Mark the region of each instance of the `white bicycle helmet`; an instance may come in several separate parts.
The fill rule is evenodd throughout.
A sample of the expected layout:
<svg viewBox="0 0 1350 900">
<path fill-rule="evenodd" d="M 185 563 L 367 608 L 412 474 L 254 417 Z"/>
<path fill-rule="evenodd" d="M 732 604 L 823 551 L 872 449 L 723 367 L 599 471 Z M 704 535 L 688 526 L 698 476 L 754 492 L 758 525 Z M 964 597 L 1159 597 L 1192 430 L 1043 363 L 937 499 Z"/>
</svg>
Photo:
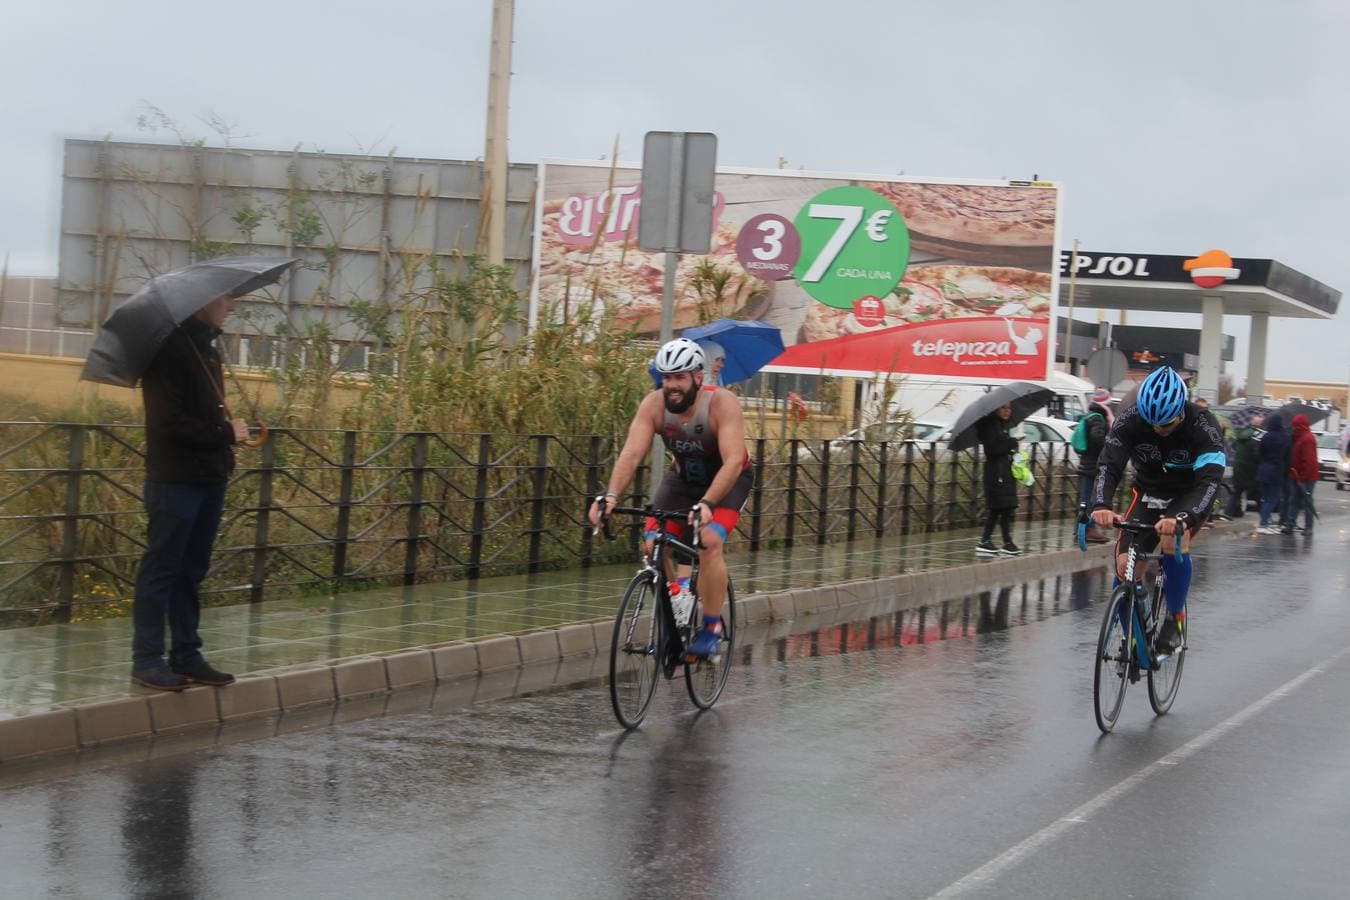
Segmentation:
<svg viewBox="0 0 1350 900">
<path fill-rule="evenodd" d="M 676 338 L 664 344 L 656 355 L 654 363 L 657 372 L 661 374 L 672 374 L 695 371 L 703 368 L 705 364 L 704 353 L 696 342 L 683 338 Z"/>
</svg>

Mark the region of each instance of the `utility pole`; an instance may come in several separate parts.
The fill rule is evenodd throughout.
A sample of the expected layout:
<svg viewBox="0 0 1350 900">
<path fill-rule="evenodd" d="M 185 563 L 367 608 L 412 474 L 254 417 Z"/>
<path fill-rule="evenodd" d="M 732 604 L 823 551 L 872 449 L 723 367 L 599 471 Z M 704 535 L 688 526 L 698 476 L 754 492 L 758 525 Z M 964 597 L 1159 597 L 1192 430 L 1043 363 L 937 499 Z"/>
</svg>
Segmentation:
<svg viewBox="0 0 1350 900">
<path fill-rule="evenodd" d="M 504 264 L 508 170 L 507 137 L 508 133 L 509 89 L 514 10 L 514 0 L 494 0 L 492 21 L 483 189 L 480 205 L 478 248 L 491 266 Z"/>
</svg>

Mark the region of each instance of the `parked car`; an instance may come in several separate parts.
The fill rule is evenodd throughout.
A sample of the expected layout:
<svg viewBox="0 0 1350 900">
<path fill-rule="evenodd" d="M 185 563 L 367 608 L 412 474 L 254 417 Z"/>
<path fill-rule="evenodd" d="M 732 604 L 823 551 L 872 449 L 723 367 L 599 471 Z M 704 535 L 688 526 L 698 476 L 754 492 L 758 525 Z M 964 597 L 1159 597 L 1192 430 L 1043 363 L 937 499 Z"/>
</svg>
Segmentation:
<svg viewBox="0 0 1350 900">
<path fill-rule="evenodd" d="M 884 441 L 895 441 L 913 440 L 921 442 L 923 449 L 928 449 L 933 441 L 945 441 L 951 422 L 912 422 L 905 420 L 891 420 L 853 429 L 829 442 L 830 459 L 846 458 L 850 447 L 857 442 L 878 444 Z M 803 441 L 798 450 L 798 459 L 804 461 L 820 458 L 822 440 Z"/>
<path fill-rule="evenodd" d="M 1345 468 L 1344 460 L 1339 447 L 1340 441 L 1339 436 L 1333 433 L 1325 433 L 1317 436 L 1317 451 L 1320 473 L 1320 480 L 1329 480 L 1336 481 L 1338 490 L 1344 490 L 1343 485 L 1346 479 L 1342 473 Z"/>
</svg>

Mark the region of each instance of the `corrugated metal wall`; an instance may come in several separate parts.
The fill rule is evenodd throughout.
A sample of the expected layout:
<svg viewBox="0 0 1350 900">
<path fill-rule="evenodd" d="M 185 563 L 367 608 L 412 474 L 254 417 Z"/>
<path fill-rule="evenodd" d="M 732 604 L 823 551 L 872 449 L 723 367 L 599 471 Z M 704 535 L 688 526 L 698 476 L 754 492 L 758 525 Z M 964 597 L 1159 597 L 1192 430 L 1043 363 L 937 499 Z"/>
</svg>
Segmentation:
<svg viewBox="0 0 1350 900">
<path fill-rule="evenodd" d="M 52 326 L 89 326 L 154 275 L 221 252 L 296 255 L 307 265 L 244 314 L 243 333 L 259 333 L 288 309 L 297 327 L 322 318 L 340 341 L 359 338 L 342 309 L 356 299 L 376 302 L 428 284 L 428 267 L 422 264 L 409 284 L 401 259 L 436 257 L 444 268 L 453 268 L 477 245 L 482 169 L 480 162 L 78 140 L 65 142 L 57 312 Z M 518 288 L 528 289 L 535 166 L 513 165 L 509 177 L 506 240 L 506 261 L 516 269 Z"/>
</svg>

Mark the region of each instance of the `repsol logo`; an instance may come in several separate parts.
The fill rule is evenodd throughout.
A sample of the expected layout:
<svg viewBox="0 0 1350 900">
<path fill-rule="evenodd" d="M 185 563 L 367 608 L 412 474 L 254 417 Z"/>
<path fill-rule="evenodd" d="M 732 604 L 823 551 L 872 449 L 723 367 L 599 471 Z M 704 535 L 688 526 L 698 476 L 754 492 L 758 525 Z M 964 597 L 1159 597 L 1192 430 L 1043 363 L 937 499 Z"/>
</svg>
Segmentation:
<svg viewBox="0 0 1350 900">
<path fill-rule="evenodd" d="M 1059 261 L 1059 274 L 1064 275 L 1075 274 L 1082 277 L 1089 277 L 1095 275 L 1108 275 L 1116 277 L 1132 277 L 1145 278 L 1152 277 L 1149 267 L 1150 259 L 1144 256 L 1105 255 L 1097 256 L 1079 253 L 1076 258 L 1070 253 L 1061 253 Z"/>
<path fill-rule="evenodd" d="M 914 340 L 912 347 L 913 356 L 920 357 L 944 356 L 958 362 L 964 357 L 979 357 L 984 358 L 1010 356 L 1012 351 L 1011 343 L 1007 341 L 952 341 L 942 340 L 932 341 Z"/>
</svg>

